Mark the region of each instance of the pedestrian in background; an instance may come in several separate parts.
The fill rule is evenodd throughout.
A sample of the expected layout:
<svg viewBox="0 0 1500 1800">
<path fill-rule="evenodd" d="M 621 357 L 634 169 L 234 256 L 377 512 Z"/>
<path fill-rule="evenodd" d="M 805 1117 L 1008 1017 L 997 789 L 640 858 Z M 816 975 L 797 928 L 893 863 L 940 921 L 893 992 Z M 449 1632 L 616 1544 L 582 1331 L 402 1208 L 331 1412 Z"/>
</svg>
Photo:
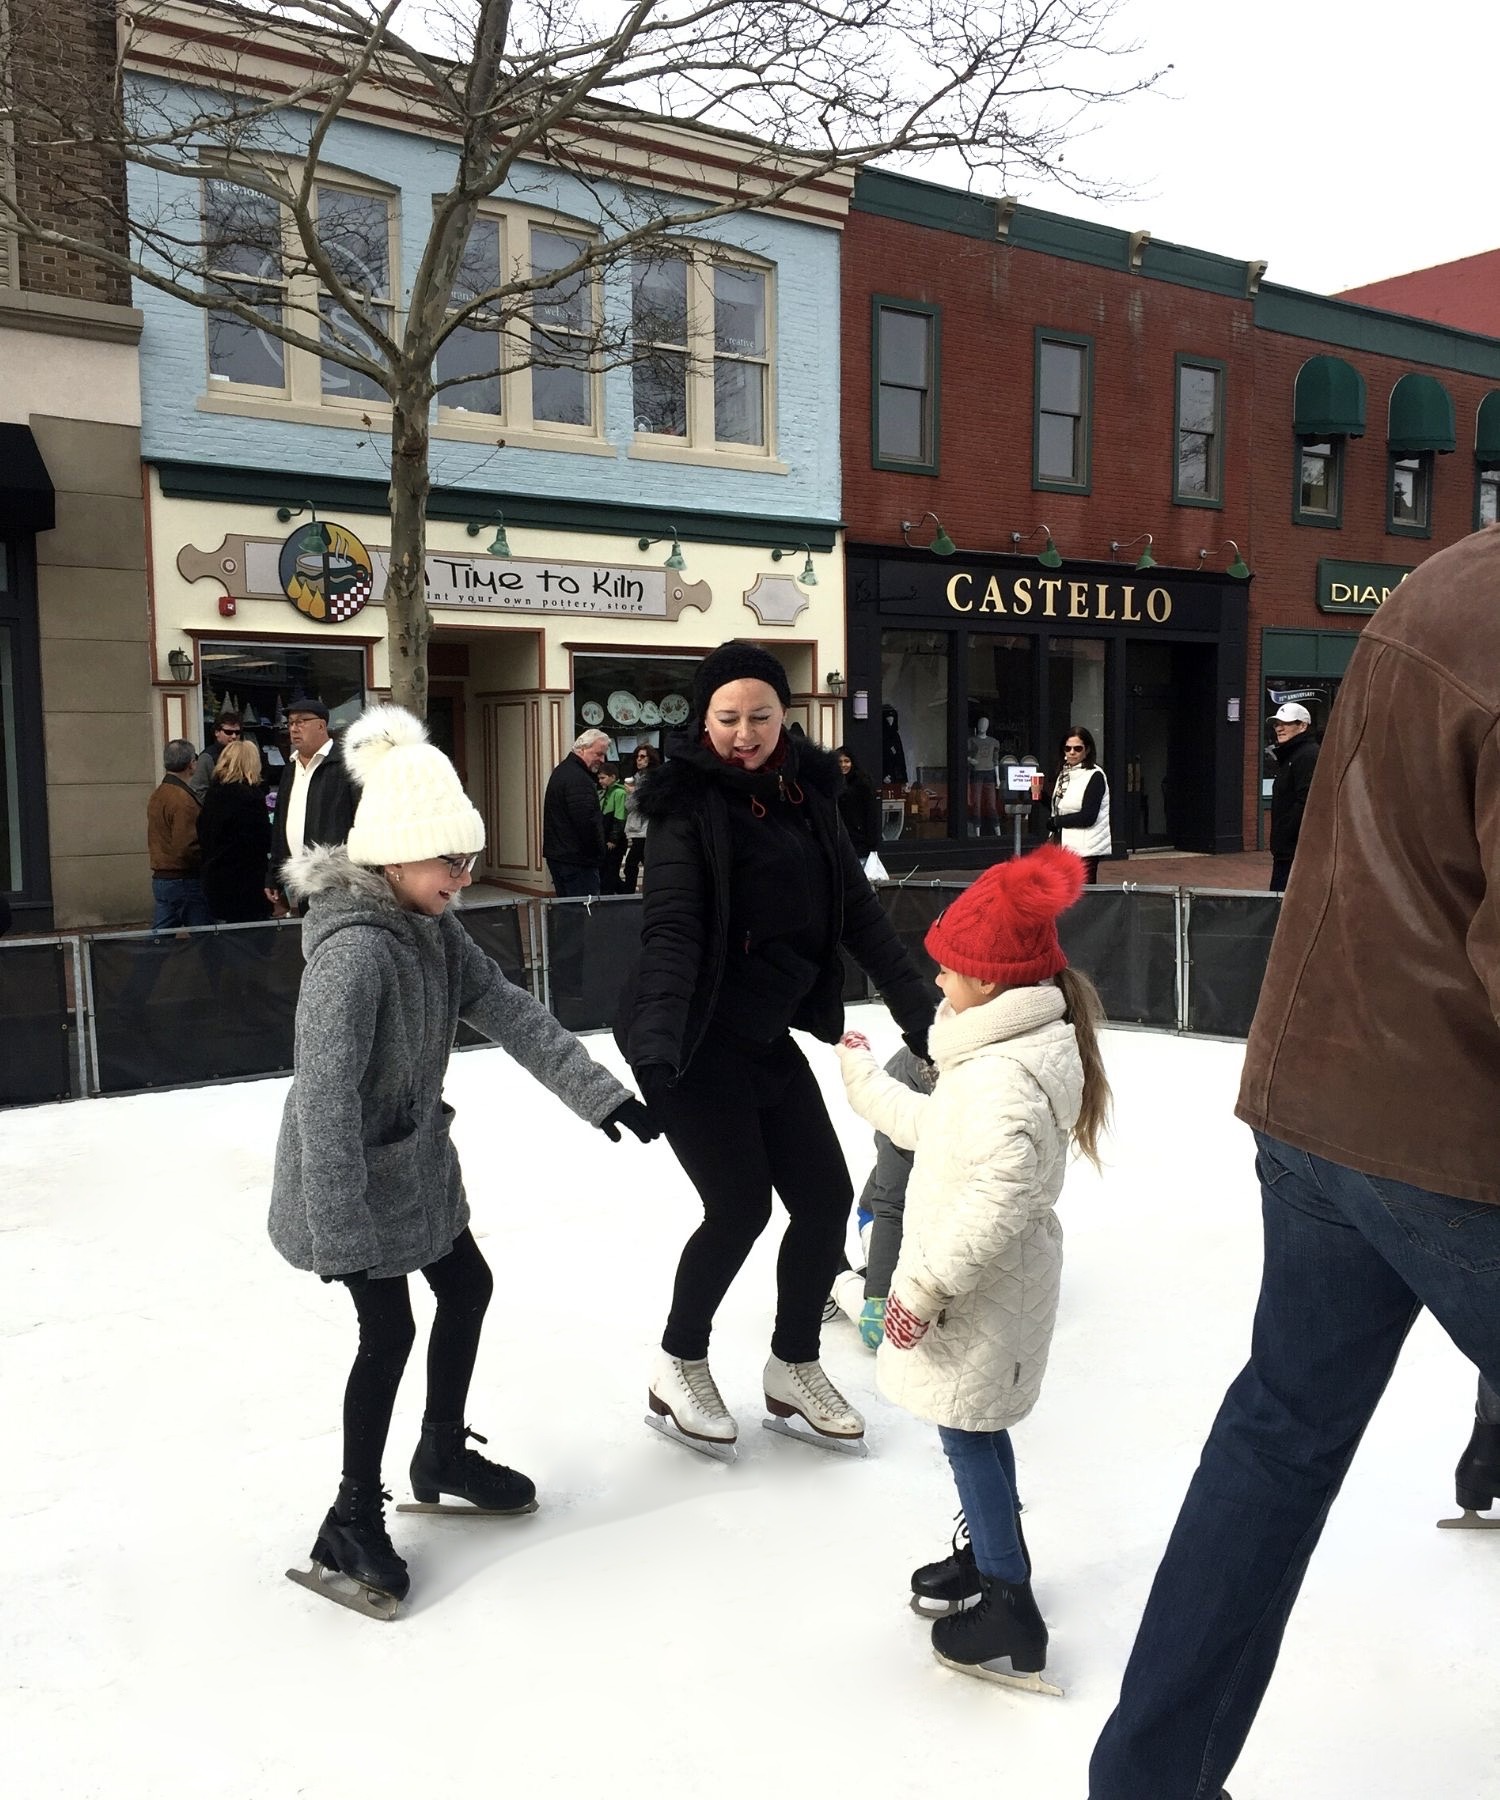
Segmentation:
<svg viewBox="0 0 1500 1800">
<path fill-rule="evenodd" d="M 604 822 L 600 805 L 597 772 L 607 758 L 610 738 L 602 731 L 592 727 L 580 733 L 567 754 L 549 777 L 543 803 L 543 852 L 557 897 L 583 897 L 600 894 L 606 846 Z"/>
<path fill-rule="evenodd" d="M 1270 841 L 1273 864 L 1269 887 L 1271 892 L 1285 891 L 1299 842 L 1306 805 L 1318 759 L 1319 744 L 1311 729 L 1311 713 L 1298 702 L 1283 703 L 1271 717 L 1275 742 L 1273 751 L 1278 767 L 1272 786 Z"/>
<path fill-rule="evenodd" d="M 214 727 L 213 740 L 196 758 L 190 780 L 190 784 L 201 801 L 206 797 L 218 758 L 224 749 L 242 738 L 242 716 L 231 708 L 220 713 Z"/>
<path fill-rule="evenodd" d="M 636 892 L 641 869 L 644 865 L 648 830 L 647 821 L 637 802 L 641 786 L 651 770 L 662 764 L 662 754 L 652 745 L 642 744 L 633 752 L 633 773 L 624 783 L 629 791 L 625 821 L 626 855 L 622 873 L 622 891 L 629 894 Z"/>
<path fill-rule="evenodd" d="M 213 919 L 201 886 L 201 851 L 197 829 L 201 805 L 188 780 L 196 755 L 193 745 L 184 738 L 168 741 L 163 752 L 164 778 L 149 798 L 147 810 L 147 841 L 153 892 L 152 932 L 213 924 Z"/>
<path fill-rule="evenodd" d="M 265 890 L 265 871 L 271 848 L 272 823 L 266 807 L 259 748 L 252 740 L 236 738 L 221 750 L 198 821 L 198 834 L 202 852 L 202 890 L 215 919 L 225 923 L 255 922 L 269 918 L 272 909 Z"/>
<path fill-rule="evenodd" d="M 287 903 L 281 884 L 281 868 L 309 846 L 343 844 L 352 825 L 356 798 L 337 743 L 329 731 L 329 709 L 322 700 L 309 696 L 297 696 L 286 708 L 289 742 L 293 754 L 283 770 L 277 792 L 270 854 L 265 885 L 266 896 L 279 913 Z"/>
<path fill-rule="evenodd" d="M 601 869 L 601 893 L 615 896 L 625 891 L 621 880 L 621 867 L 626 851 L 626 820 L 629 795 L 621 781 L 619 765 L 606 762 L 598 770 L 599 804 L 605 827 L 605 854 Z"/>
</svg>

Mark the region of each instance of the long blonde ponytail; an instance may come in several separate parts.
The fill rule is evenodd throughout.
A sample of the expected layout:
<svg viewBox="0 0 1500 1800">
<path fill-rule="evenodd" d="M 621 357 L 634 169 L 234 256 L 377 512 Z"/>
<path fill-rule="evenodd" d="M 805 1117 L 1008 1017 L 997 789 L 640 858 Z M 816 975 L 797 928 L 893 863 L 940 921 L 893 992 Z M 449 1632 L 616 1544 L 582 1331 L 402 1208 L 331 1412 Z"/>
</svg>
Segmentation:
<svg viewBox="0 0 1500 1800">
<path fill-rule="evenodd" d="M 1104 1020 L 1104 1008 L 1093 982 L 1078 970 L 1067 966 L 1054 978 L 1065 1000 L 1065 1018 L 1074 1028 L 1083 1070 L 1083 1091 L 1079 1116 L 1073 1132 L 1079 1151 L 1100 1170 L 1099 1139 L 1109 1129 L 1112 1095 L 1099 1048 L 1098 1031 Z"/>
</svg>

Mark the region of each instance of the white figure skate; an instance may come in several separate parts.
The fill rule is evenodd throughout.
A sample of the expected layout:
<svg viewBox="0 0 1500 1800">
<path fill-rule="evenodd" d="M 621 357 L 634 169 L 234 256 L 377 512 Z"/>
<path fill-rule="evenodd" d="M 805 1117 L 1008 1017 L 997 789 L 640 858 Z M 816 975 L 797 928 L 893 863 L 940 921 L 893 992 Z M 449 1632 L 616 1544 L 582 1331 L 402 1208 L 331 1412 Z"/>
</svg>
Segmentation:
<svg viewBox="0 0 1500 1800">
<path fill-rule="evenodd" d="M 763 1420 L 763 1428 L 816 1447 L 858 1457 L 867 1455 L 863 1417 L 850 1405 L 828 1379 L 819 1362 L 786 1363 L 772 1355 L 764 1369 L 763 1384 L 768 1417 Z"/>
<path fill-rule="evenodd" d="M 644 1422 L 665 1437 L 687 1449 L 725 1463 L 736 1460 L 737 1425 L 722 1399 L 706 1360 L 691 1361 L 669 1357 L 663 1350 L 658 1355 L 648 1393 L 649 1410 Z"/>
</svg>

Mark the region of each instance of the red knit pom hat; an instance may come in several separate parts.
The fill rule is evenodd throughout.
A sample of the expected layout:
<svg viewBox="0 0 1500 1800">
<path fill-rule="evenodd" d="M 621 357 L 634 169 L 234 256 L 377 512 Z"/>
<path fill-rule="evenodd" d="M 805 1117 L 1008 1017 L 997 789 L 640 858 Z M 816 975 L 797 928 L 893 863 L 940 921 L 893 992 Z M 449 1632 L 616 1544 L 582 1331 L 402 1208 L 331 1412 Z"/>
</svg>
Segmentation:
<svg viewBox="0 0 1500 1800">
<path fill-rule="evenodd" d="M 926 934 L 925 947 L 934 960 L 957 973 L 1005 987 L 1032 985 L 1050 978 L 1068 965 L 1055 928 L 1057 915 L 1078 901 L 1085 884 L 1085 866 L 1076 853 L 1046 844 L 1031 853 L 991 866 L 937 918 Z"/>
</svg>

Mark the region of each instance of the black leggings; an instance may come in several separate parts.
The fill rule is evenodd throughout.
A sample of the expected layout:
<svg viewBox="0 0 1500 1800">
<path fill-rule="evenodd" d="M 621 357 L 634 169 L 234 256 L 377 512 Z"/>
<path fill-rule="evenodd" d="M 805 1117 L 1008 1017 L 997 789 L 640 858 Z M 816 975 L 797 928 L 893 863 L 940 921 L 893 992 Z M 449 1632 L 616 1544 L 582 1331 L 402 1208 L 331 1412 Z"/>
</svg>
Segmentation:
<svg viewBox="0 0 1500 1800">
<path fill-rule="evenodd" d="M 359 1345 L 345 1391 L 343 1413 L 345 1478 L 379 1483 L 384 1450 L 399 1385 L 415 1338 L 415 1327 L 406 1277 L 367 1280 L 349 1285 L 359 1321 Z M 427 1393 L 424 1423 L 462 1422 L 484 1316 L 494 1286 L 491 1271 L 467 1227 L 446 1255 L 421 1270 L 437 1301 L 427 1354 Z"/>
<path fill-rule="evenodd" d="M 694 1360 L 706 1357 L 714 1314 L 769 1218 L 773 1185 L 789 1214 L 777 1264 L 777 1308 L 771 1354 L 791 1363 L 817 1359 L 823 1307 L 840 1261 L 853 1190 L 840 1146 L 808 1063 L 787 1034 L 767 1047 L 731 1037 L 712 1022 L 708 1038 L 662 1106 L 666 1136 L 703 1203 L 705 1218 L 682 1252 L 662 1347 L 671 1356 Z"/>
</svg>

